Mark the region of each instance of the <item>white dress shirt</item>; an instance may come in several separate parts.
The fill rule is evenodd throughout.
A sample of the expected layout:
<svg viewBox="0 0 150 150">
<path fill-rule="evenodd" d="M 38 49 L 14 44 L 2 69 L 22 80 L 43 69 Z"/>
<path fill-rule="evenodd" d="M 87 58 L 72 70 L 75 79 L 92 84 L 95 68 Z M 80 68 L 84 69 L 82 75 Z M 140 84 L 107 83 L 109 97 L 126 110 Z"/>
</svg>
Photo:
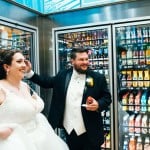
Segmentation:
<svg viewBox="0 0 150 150">
<path fill-rule="evenodd" d="M 69 135 L 73 129 L 74 129 L 77 135 L 80 135 L 86 132 L 85 126 L 83 120 L 81 109 L 81 105 L 82 101 L 83 93 L 85 85 L 86 75 L 84 74 L 80 74 L 76 72 L 78 71 L 73 70 L 73 72 L 70 83 L 69 84 L 67 92 L 66 101 L 64 117 L 63 125 Z"/>
</svg>

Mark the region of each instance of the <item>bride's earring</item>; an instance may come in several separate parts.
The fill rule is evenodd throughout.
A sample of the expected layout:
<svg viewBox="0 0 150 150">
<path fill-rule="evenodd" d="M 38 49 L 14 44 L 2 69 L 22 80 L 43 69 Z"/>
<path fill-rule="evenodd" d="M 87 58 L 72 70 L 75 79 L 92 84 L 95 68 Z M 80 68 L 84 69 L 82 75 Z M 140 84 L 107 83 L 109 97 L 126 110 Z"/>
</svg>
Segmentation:
<svg viewBox="0 0 150 150">
<path fill-rule="evenodd" d="M 9 73 L 9 69 L 6 70 L 6 75 L 10 74 Z"/>
</svg>

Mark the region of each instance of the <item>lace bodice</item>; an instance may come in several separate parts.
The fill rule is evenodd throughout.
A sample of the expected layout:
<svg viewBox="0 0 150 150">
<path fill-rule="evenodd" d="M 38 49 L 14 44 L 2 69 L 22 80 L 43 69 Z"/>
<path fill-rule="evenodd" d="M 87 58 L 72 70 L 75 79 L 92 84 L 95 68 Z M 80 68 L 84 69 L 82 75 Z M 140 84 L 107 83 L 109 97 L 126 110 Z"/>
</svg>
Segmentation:
<svg viewBox="0 0 150 150">
<path fill-rule="evenodd" d="M 15 92 L 5 88 L 1 83 L 0 86 L 0 90 L 3 90 L 5 94 L 5 99 L 1 105 L 0 106 L 0 124 L 3 123 L 24 123 L 29 121 L 33 119 L 37 113 L 42 111 L 44 107 L 44 104 L 41 98 L 34 92 L 32 96 L 31 96 L 27 90 L 26 83 L 23 82 L 21 86 L 20 90 L 17 95 Z"/>
</svg>

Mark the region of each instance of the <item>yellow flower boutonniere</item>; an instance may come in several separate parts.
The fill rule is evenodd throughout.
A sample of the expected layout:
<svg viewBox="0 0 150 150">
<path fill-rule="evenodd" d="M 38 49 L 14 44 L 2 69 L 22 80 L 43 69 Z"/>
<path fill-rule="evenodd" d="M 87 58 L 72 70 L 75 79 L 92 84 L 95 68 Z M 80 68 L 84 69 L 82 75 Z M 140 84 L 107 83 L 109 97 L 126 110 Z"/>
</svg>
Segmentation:
<svg viewBox="0 0 150 150">
<path fill-rule="evenodd" d="M 94 85 L 94 79 L 91 77 L 87 77 L 86 82 L 86 86 L 89 87 L 93 87 Z"/>
</svg>

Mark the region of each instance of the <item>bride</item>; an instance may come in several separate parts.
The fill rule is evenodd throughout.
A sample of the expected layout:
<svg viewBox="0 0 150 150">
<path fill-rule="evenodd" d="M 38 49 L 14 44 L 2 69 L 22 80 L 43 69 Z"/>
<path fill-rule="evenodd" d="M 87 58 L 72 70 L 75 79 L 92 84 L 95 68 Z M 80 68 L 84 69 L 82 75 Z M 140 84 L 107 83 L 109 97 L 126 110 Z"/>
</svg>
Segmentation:
<svg viewBox="0 0 150 150">
<path fill-rule="evenodd" d="M 24 57 L 20 51 L 8 50 L 0 50 L 0 150 L 13 150 L 11 149 L 19 150 L 69 150 L 66 144 L 54 131 L 48 122 L 46 118 L 41 112 L 44 108 L 44 104 L 42 100 L 34 91 L 32 95 L 30 93 L 30 87 L 24 82 L 22 80 L 24 76 L 26 66 Z"/>
</svg>

